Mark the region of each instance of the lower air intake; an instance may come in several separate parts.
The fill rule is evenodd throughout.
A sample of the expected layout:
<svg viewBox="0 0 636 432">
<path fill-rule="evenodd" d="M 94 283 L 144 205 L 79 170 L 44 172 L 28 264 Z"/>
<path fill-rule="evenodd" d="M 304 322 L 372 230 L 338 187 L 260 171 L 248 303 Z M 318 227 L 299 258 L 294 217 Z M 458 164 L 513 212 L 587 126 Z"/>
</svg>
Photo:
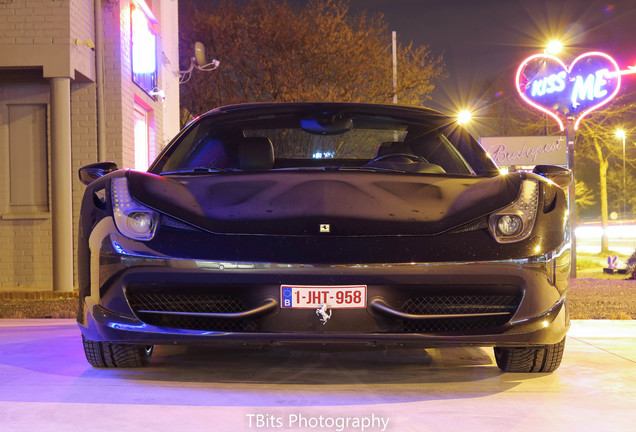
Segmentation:
<svg viewBox="0 0 636 432">
<path fill-rule="evenodd" d="M 125 294 L 132 309 L 141 321 L 153 326 L 183 329 L 227 332 L 254 331 L 257 327 L 254 320 L 248 319 L 223 318 L 189 315 L 200 313 L 240 313 L 247 309 L 242 300 L 233 295 L 222 295 L 213 293 L 191 292 L 180 290 L 137 290 L 129 289 Z"/>
<path fill-rule="evenodd" d="M 401 308 L 402 312 L 415 315 L 436 315 L 441 317 L 434 319 L 406 319 L 400 320 L 401 332 L 414 333 L 433 333 L 487 329 L 500 326 L 508 322 L 520 304 L 521 295 L 469 295 L 446 295 L 415 297 L 407 300 Z M 497 314 L 499 315 L 472 317 L 470 316 L 453 318 L 443 318 L 443 315 L 450 315 L 465 314 Z"/>
</svg>

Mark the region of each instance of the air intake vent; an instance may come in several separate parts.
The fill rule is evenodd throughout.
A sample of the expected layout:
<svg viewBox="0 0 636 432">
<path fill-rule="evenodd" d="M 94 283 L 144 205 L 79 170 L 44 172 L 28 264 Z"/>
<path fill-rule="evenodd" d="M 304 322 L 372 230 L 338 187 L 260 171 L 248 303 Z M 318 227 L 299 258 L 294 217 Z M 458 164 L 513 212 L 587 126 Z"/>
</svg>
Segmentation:
<svg viewBox="0 0 636 432">
<path fill-rule="evenodd" d="M 176 289 L 166 290 L 141 290 L 127 289 L 126 296 L 131 307 L 140 320 L 150 325 L 164 327 L 183 329 L 230 332 L 254 331 L 257 327 L 253 319 L 231 318 L 222 318 L 194 315 L 196 314 L 215 313 L 224 314 L 239 313 L 245 311 L 248 307 L 238 298 L 231 295 L 221 295 L 213 293 L 191 292 Z"/>
<path fill-rule="evenodd" d="M 521 295 L 469 295 L 447 295 L 414 297 L 405 302 L 400 311 L 414 315 L 438 315 L 437 319 L 427 319 L 401 320 L 401 328 L 402 332 L 425 333 L 431 333 L 474 330 L 478 330 L 500 326 L 508 322 L 520 304 Z M 443 318 L 443 315 L 468 315 L 464 317 Z M 469 316 L 472 314 L 487 314 L 483 316 Z"/>
</svg>

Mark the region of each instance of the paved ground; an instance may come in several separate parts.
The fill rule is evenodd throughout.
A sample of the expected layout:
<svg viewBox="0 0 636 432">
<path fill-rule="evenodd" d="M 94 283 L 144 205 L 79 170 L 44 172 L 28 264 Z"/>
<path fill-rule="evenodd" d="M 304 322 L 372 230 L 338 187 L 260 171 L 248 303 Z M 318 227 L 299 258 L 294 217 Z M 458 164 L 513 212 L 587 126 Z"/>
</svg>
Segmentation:
<svg viewBox="0 0 636 432">
<path fill-rule="evenodd" d="M 83 358 L 79 332 L 72 320 L 0 320 L 0 431 L 23 431 L 136 431 L 414 431 L 526 431 L 547 430 L 572 431 L 634 431 L 636 423 L 636 321 L 575 321 L 570 332 L 563 364 L 555 374 L 503 374 L 494 366 L 491 349 L 379 350 L 372 351 L 307 348 L 215 348 L 158 347 L 148 369 L 92 369 Z"/>
</svg>

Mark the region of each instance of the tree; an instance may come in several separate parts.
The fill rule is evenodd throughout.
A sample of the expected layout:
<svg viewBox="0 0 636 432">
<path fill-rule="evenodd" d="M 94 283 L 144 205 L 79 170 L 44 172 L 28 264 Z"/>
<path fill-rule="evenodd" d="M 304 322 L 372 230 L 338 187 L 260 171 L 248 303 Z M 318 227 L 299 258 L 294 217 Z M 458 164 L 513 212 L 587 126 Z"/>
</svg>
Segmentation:
<svg viewBox="0 0 636 432">
<path fill-rule="evenodd" d="M 554 121 L 522 101 L 515 87 L 514 76 L 514 71 L 510 69 L 499 76 L 486 82 L 479 97 L 478 111 L 477 115 L 487 124 L 486 129 L 488 133 L 494 136 L 529 136 L 552 135 L 563 135 Z"/>
<path fill-rule="evenodd" d="M 591 114 L 582 121 L 576 137 L 576 151 L 579 157 L 586 157 L 598 162 L 600 188 L 599 193 L 601 205 L 601 222 L 603 229 L 603 233 L 601 241 L 601 253 L 609 252 L 608 238 L 605 232 L 608 225 L 609 216 L 608 205 L 608 169 L 613 158 L 619 158 L 622 162 L 622 144 L 619 144 L 615 134 L 616 130 L 622 127 L 628 117 L 632 119 L 636 116 L 636 102 L 635 93 L 628 93 L 609 103 L 604 109 Z M 625 163 L 633 168 L 636 164 L 636 158 L 626 157 Z M 636 126 L 625 130 L 627 134 L 632 136 L 636 131 Z"/>
<path fill-rule="evenodd" d="M 587 208 L 593 206 L 597 202 L 595 198 L 594 193 L 585 182 L 581 181 L 575 182 L 575 188 L 576 204 L 577 208 Z"/>
<path fill-rule="evenodd" d="M 181 14 L 180 51 L 183 57 L 182 68 L 189 66 L 194 41 L 204 42 L 208 52 L 221 62 L 219 68 L 211 73 L 195 71 L 188 82 L 181 86 L 182 121 L 220 105 L 249 102 L 319 101 L 391 103 L 393 97 L 391 49 L 391 37 L 382 16 L 368 17 L 364 14 L 350 15 L 346 0 L 312 0 L 303 8 L 289 4 L 285 1 L 249 0 L 237 1 L 221 0 Z M 397 95 L 400 103 L 417 105 L 426 101 L 434 87 L 434 80 L 444 76 L 442 57 L 433 57 L 427 47 L 415 46 L 411 43 L 398 45 L 398 76 Z"/>
<path fill-rule="evenodd" d="M 630 166 L 627 165 L 628 168 L 625 177 L 625 187 L 623 190 L 623 179 L 622 164 L 614 164 L 613 169 L 609 169 L 607 177 L 608 199 L 614 205 L 609 208 L 610 212 L 615 211 L 618 213 L 623 214 L 623 205 L 625 210 L 625 214 L 633 214 L 636 207 L 636 179 L 629 170 Z"/>
</svg>

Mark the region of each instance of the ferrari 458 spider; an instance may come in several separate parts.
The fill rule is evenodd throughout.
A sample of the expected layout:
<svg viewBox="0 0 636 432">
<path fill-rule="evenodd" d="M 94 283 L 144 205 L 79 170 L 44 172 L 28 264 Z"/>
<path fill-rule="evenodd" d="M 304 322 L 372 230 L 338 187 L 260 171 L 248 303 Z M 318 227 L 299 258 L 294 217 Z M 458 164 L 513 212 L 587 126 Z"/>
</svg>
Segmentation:
<svg viewBox="0 0 636 432">
<path fill-rule="evenodd" d="M 534 171 L 502 174 L 480 145 L 452 119 L 430 109 L 388 105 L 341 103 L 266 104 L 233 105 L 212 110 L 191 122 L 173 139 L 146 172 L 122 169 L 107 161 L 87 166 L 78 173 L 87 186 L 82 205 L 79 236 L 80 325 L 87 360 L 95 367 L 128 367 L 146 365 L 156 344 L 232 342 L 263 344 L 307 341 L 384 344 L 412 344 L 426 347 L 469 345 L 494 347 L 496 362 L 503 371 L 550 372 L 561 362 L 569 322 L 566 299 L 569 281 L 570 253 L 568 212 L 564 189 L 571 181 L 571 171 L 556 166 L 537 166 Z"/>
</svg>

